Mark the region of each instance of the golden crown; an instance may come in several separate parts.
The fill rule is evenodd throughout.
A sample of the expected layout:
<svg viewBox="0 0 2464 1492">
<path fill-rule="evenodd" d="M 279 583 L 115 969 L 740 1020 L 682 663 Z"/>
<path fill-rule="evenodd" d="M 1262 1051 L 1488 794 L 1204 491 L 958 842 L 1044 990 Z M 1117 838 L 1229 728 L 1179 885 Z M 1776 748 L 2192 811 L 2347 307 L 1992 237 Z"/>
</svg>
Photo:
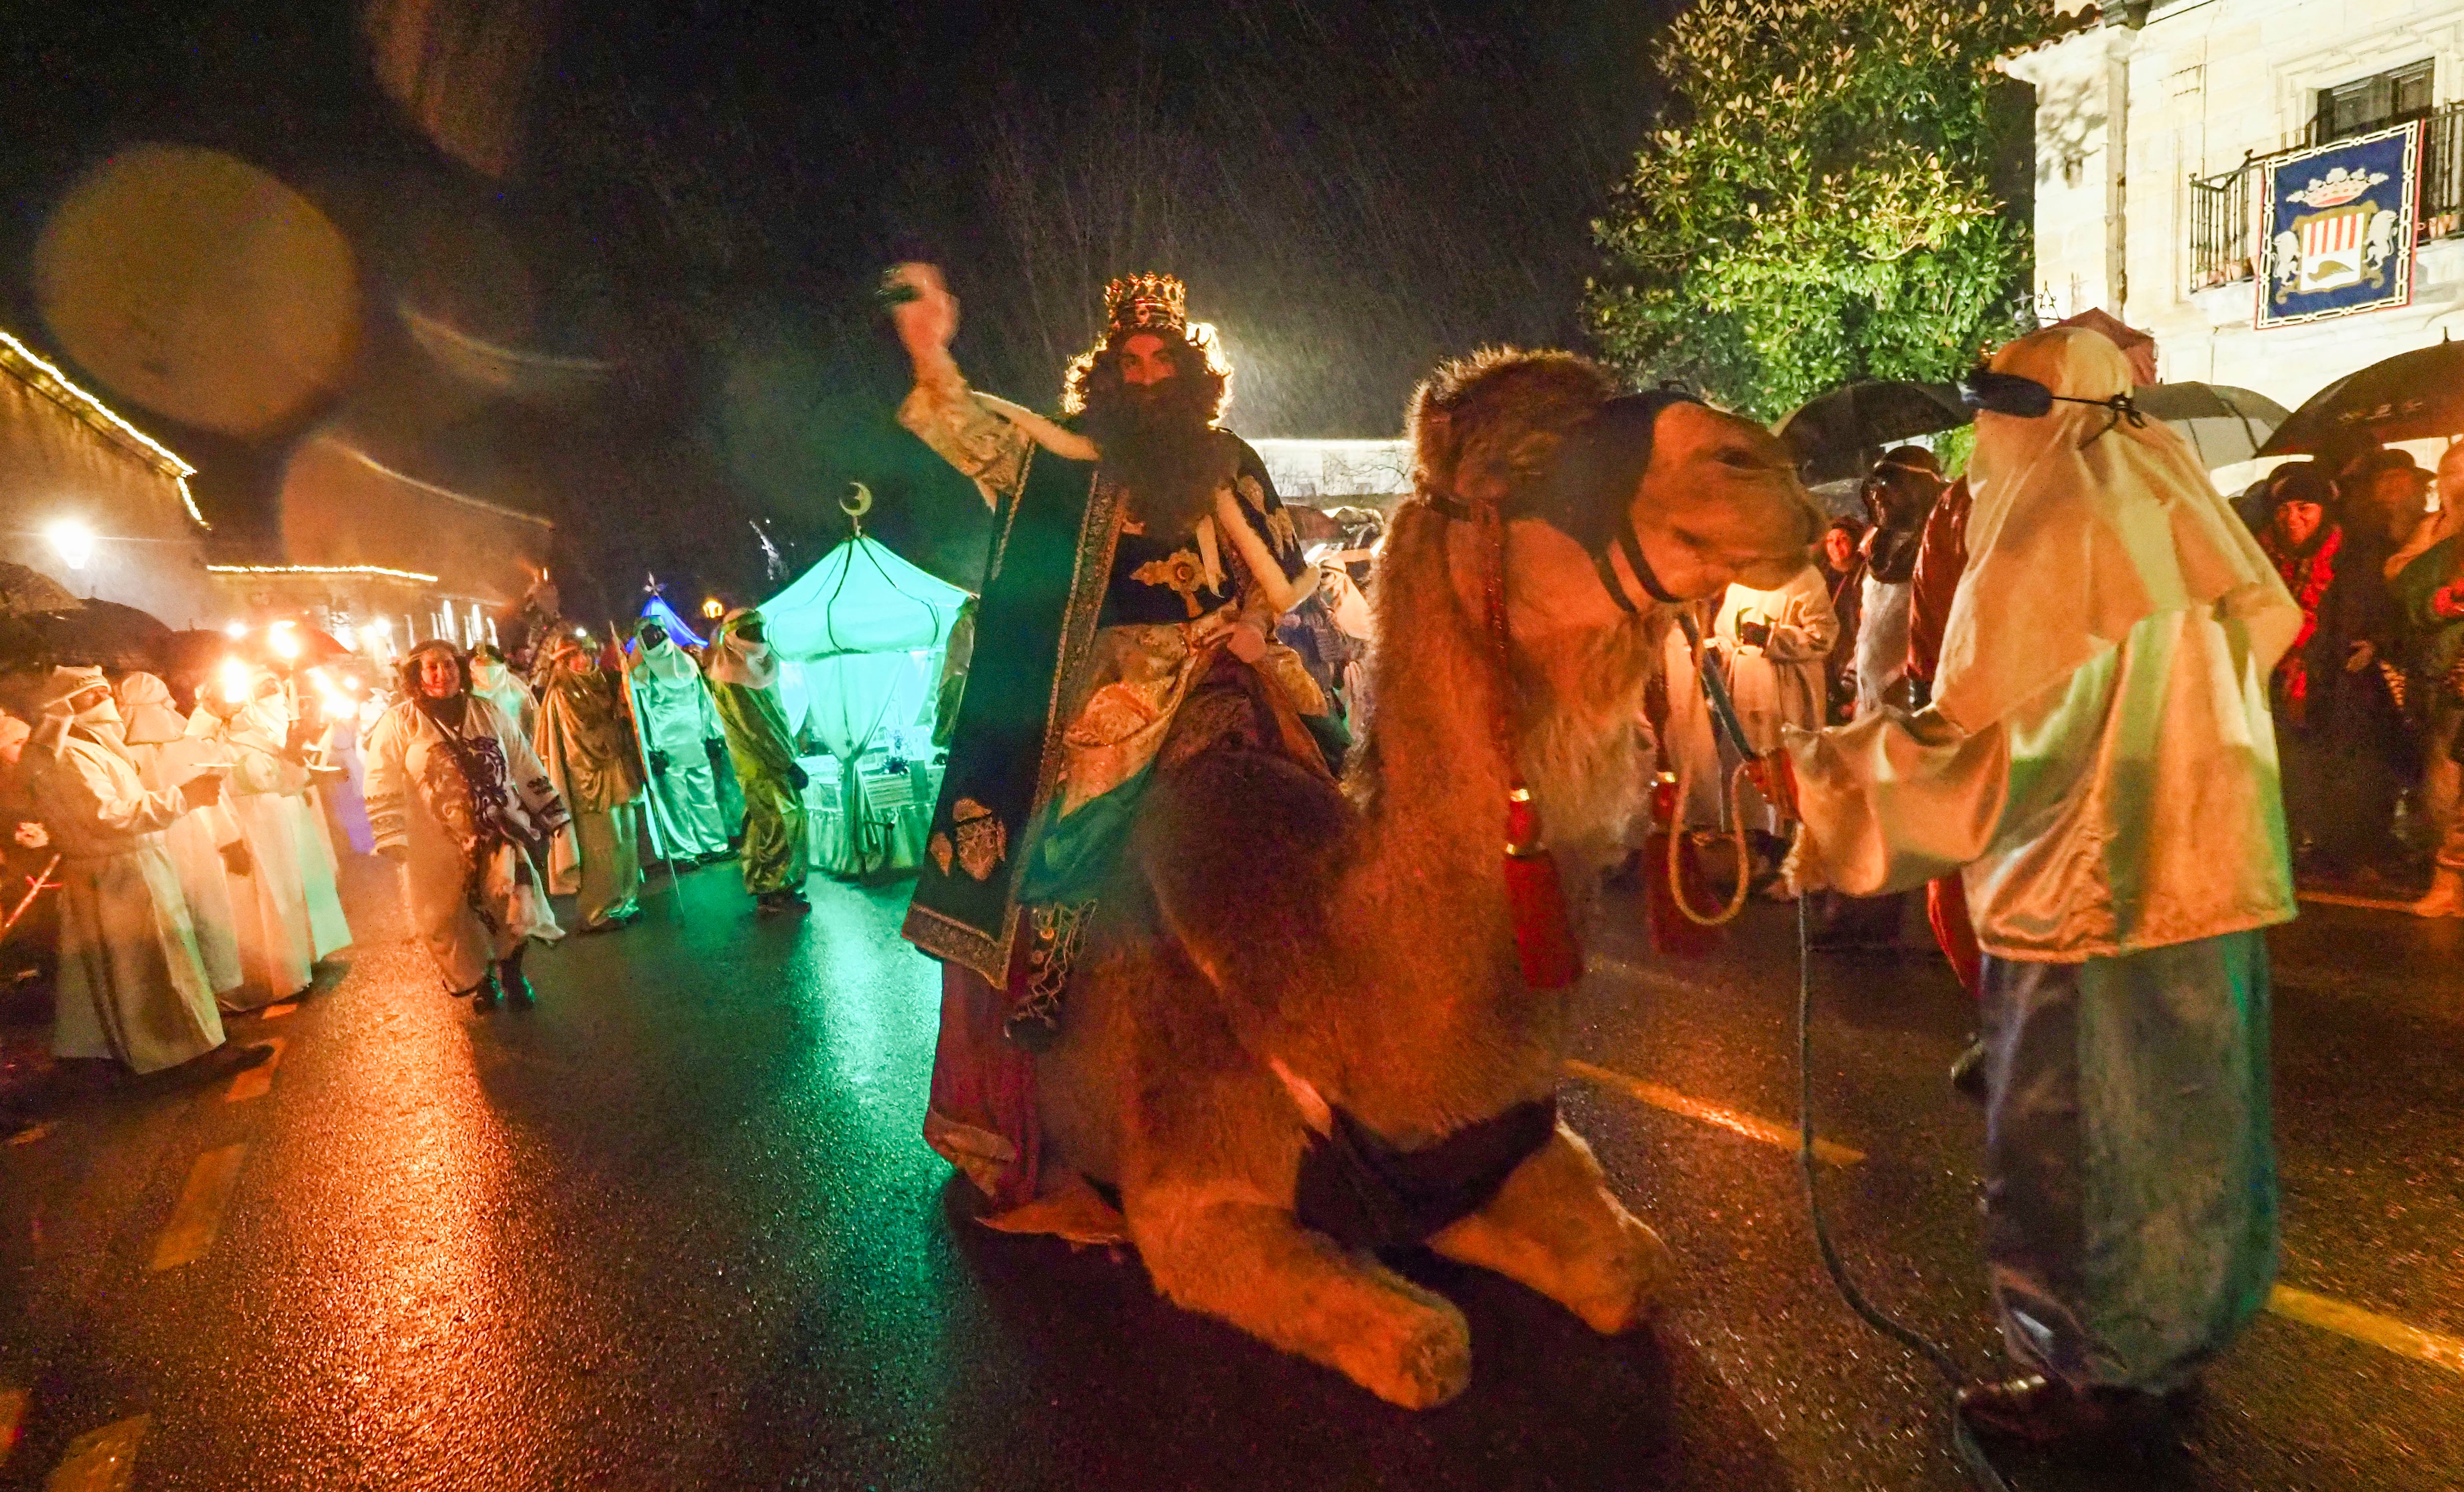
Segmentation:
<svg viewBox="0 0 2464 1492">
<path fill-rule="evenodd" d="M 1186 332 L 1186 286 L 1177 277 L 1148 273 L 1114 279 L 1106 286 L 1106 313 L 1109 329 L 1112 335 L 1136 328 Z"/>
</svg>

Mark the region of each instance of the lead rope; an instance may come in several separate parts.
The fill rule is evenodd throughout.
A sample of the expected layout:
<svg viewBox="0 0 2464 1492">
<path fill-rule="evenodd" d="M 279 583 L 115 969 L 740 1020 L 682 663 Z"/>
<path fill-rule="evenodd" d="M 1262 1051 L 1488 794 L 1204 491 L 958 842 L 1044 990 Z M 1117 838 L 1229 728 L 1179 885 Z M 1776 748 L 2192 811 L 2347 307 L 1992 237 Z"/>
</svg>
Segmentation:
<svg viewBox="0 0 2464 1492">
<path fill-rule="evenodd" d="M 1815 1242 L 1825 1269 L 1841 1299 L 1867 1325 L 1929 1362 L 1944 1379 L 1952 1397 L 1950 1412 L 1952 1448 L 1970 1482 L 1982 1492 L 2011 1492 L 2010 1485 L 1991 1463 L 1958 1409 L 1955 1395 L 1971 1381 L 1952 1353 L 1875 1307 L 1849 1277 L 1830 1233 L 1817 1180 L 1813 1084 L 1812 990 L 1809 918 L 1805 898 L 1799 897 L 1796 907 L 1797 945 L 1800 966 L 1797 1015 L 1799 1078 L 1797 1158 Z"/>
<path fill-rule="evenodd" d="M 1832 1237 L 1821 1198 L 1815 1148 L 1814 1059 L 1812 1037 L 1813 992 L 1808 900 L 1799 894 L 1795 904 L 1799 976 L 1797 1013 L 1799 1082 L 1797 1159 L 1818 1256 L 1838 1296 L 1865 1325 L 1927 1361 L 1943 1378 L 1952 1398 L 1949 1407 L 1952 1449 L 1970 1483 L 1982 1492 L 2011 1492 L 2009 1484 L 1992 1464 L 1958 1409 L 1956 1393 L 1972 1380 L 1947 1349 L 1903 1325 L 1873 1304 L 1852 1280 Z M 1755 758 L 1741 736 L 1729 743 L 1745 759 L 1729 776 L 1727 807 L 1738 853 L 1738 880 L 1730 903 L 1711 918 L 1697 913 L 1684 902 L 1679 871 L 1679 824 L 1671 824 L 1669 861 L 1672 898 L 1681 913 L 1700 925 L 1718 925 L 1738 917 L 1747 899 L 1750 878 L 1740 786 Z M 1727 732 L 1729 725 L 1706 678 L 1703 686 L 1715 729 Z M 1697 650 L 1697 671 L 1708 666 L 1697 630 L 1687 626 L 1689 641 Z"/>
</svg>

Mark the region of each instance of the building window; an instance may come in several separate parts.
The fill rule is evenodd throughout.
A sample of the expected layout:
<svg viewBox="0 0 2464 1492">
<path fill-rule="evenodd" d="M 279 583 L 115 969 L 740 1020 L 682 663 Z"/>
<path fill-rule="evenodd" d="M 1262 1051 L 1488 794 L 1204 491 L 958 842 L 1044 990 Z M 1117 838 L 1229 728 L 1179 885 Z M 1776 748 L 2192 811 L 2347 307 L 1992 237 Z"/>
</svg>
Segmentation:
<svg viewBox="0 0 2464 1492">
<path fill-rule="evenodd" d="M 2320 92 L 2312 143 L 2323 144 L 2427 116 L 2433 104 L 2433 62 L 2428 59 Z"/>
</svg>

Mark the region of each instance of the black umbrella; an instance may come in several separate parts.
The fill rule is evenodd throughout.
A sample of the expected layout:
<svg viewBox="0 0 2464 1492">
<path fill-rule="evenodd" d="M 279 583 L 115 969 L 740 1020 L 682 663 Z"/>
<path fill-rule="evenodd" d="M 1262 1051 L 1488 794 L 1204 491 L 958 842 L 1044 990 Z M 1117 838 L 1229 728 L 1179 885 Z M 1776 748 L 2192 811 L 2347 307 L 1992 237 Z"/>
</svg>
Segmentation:
<svg viewBox="0 0 2464 1492">
<path fill-rule="evenodd" d="M 2190 444 L 2205 467 L 2211 471 L 2254 458 L 2269 436 L 2290 418 L 2283 408 L 2262 394 L 2235 387 L 2184 381 L 2134 389 L 2133 400 L 2142 414 L 2172 426 Z"/>
<path fill-rule="evenodd" d="M 1974 416 L 1962 402 L 1955 384 L 1907 381 L 1867 381 L 1852 384 L 1812 399 L 1782 419 L 1773 429 L 1798 458 L 1800 478 L 1810 484 L 1861 478 L 1882 448 L 1916 437 L 1966 426 Z"/>
<path fill-rule="evenodd" d="M 116 670 L 160 670 L 162 653 L 173 635 L 164 623 L 142 610 L 107 601 L 86 600 L 76 610 L 0 618 L 0 660 L 11 666 L 91 665 Z"/>
<path fill-rule="evenodd" d="M 2257 451 L 2260 457 L 2330 453 L 2372 441 L 2382 443 L 2464 434 L 2464 344 L 2444 342 L 2385 359 L 2329 384 L 2299 408 Z"/>
<path fill-rule="evenodd" d="M 17 616 L 29 613 L 77 610 L 83 603 L 62 585 L 41 572 L 21 565 L 0 561 L 0 615 Z"/>
</svg>

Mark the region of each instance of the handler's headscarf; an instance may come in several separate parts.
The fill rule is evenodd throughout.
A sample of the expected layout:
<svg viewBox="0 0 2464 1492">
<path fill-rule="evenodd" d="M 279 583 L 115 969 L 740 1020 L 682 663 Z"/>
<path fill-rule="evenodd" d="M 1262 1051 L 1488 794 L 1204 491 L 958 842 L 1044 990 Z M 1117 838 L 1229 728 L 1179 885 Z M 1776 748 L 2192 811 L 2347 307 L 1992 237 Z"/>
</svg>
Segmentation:
<svg viewBox="0 0 2464 1492">
<path fill-rule="evenodd" d="M 760 613 L 754 609 L 738 608 L 727 613 L 715 642 L 709 675 L 712 682 L 770 689 L 779 678 L 779 662 L 767 642 L 755 643 L 741 636 L 741 628 L 748 622 L 761 620 Z"/>
<path fill-rule="evenodd" d="M 2121 641 L 2137 623 L 2151 615 L 2202 605 L 2245 621 L 2261 674 L 2273 666 L 2299 628 L 2300 615 L 2255 538 L 2214 488 L 2186 441 L 2160 421 L 2137 423 L 2110 407 L 2060 402 L 2035 419 L 1982 412 L 1969 475 L 1974 501 L 1967 532 L 1970 561 L 1957 590 L 1943 642 L 1933 707 L 1965 733 L 1981 731 Z M 2115 344 L 2097 332 L 2057 326 L 2016 340 L 1992 358 L 1992 369 L 2036 380 L 2060 396 L 2102 401 L 2130 390 L 2129 364 Z"/>
</svg>

